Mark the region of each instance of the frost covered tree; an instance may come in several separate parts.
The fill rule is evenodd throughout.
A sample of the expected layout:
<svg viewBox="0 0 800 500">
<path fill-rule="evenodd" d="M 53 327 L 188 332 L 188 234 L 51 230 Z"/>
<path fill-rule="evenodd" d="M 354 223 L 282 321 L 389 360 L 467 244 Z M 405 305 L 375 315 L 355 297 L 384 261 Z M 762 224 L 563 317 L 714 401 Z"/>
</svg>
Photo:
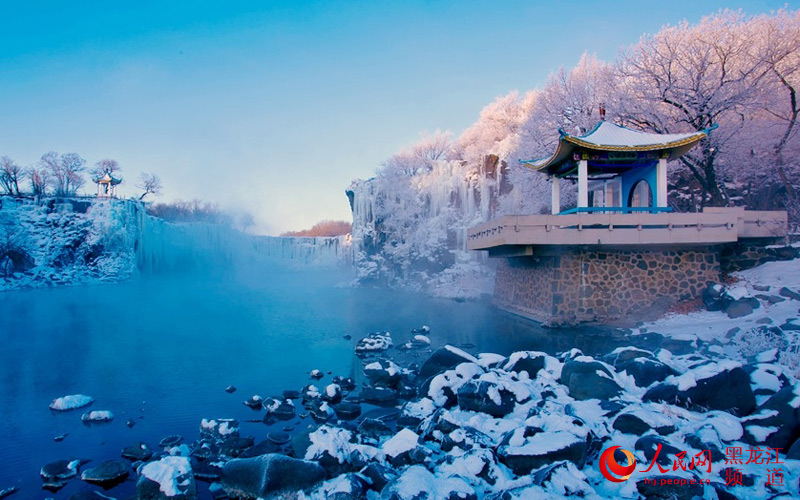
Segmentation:
<svg viewBox="0 0 800 500">
<path fill-rule="evenodd" d="M 119 172 L 122 170 L 119 164 L 116 160 L 112 159 L 101 159 L 95 163 L 93 167 L 90 171 L 90 175 L 94 178 L 101 177 L 107 172 L 111 174 L 112 173 Z"/>
<path fill-rule="evenodd" d="M 139 196 L 139 201 L 142 201 L 148 194 L 157 195 L 161 194 L 162 186 L 161 181 L 159 176 L 153 173 L 144 172 L 140 176 L 139 182 L 136 187 L 143 190 L 143 193 Z"/>
<path fill-rule="evenodd" d="M 385 176 L 409 177 L 419 173 L 431 170 L 434 161 L 447 158 L 453 148 L 452 134 L 448 131 L 444 132 L 437 129 L 435 132 L 423 135 L 421 139 L 387 159 L 382 165 L 381 174 Z"/>
<path fill-rule="evenodd" d="M 8 156 L 2 156 L 0 159 L 0 184 L 6 192 L 7 194 L 20 196 L 19 181 L 23 174 L 22 168 Z"/>
<path fill-rule="evenodd" d="M 50 176 L 49 171 L 45 168 L 29 167 L 25 172 L 30 182 L 32 194 L 35 196 L 45 196 L 47 192 L 47 188 L 50 183 Z"/>
<path fill-rule="evenodd" d="M 54 151 L 50 151 L 42 156 L 39 163 L 41 168 L 47 169 L 51 177 L 55 196 L 74 196 L 79 188 L 86 184 L 82 174 L 86 169 L 86 161 L 76 153 L 67 153 L 60 155 Z"/>
<path fill-rule="evenodd" d="M 673 133 L 699 131 L 719 127 L 709 138 L 680 159 L 701 187 L 708 202 L 713 205 L 725 205 L 728 200 L 722 185 L 718 163 L 724 158 L 732 168 L 735 157 L 724 157 L 758 105 L 761 86 L 768 72 L 763 60 L 753 54 L 753 28 L 740 12 L 723 11 L 694 25 L 683 22 L 675 26 L 666 26 L 654 35 L 646 35 L 635 45 L 623 53 L 616 67 L 615 87 L 620 91 L 620 115 L 623 123 L 658 133 Z"/>
</svg>

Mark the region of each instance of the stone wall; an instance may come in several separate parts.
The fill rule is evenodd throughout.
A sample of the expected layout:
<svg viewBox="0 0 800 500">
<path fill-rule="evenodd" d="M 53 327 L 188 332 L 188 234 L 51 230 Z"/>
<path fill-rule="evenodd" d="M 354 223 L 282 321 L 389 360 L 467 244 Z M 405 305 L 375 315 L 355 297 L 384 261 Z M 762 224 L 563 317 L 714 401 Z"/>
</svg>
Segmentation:
<svg viewBox="0 0 800 500">
<path fill-rule="evenodd" d="M 678 301 L 697 297 L 709 282 L 718 282 L 720 278 L 720 263 L 719 252 L 713 249 L 645 251 L 610 250 L 604 251 L 576 249 L 558 256 L 502 258 L 498 263 L 494 296 L 497 307 L 552 325 L 592 321 L 605 322 L 623 319 L 638 320 L 656 316 Z"/>
</svg>

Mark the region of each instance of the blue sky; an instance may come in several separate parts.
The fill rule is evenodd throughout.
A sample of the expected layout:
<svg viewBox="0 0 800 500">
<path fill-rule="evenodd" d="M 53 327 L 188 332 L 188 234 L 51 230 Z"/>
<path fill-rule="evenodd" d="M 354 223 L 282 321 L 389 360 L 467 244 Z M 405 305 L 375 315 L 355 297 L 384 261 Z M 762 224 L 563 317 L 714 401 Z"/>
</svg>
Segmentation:
<svg viewBox="0 0 800 500">
<path fill-rule="evenodd" d="M 551 72 L 574 65 L 585 50 L 611 61 L 621 47 L 635 43 L 641 35 L 684 19 L 693 22 L 723 7 L 741 9 L 753 15 L 785 6 L 782 1 L 530 1 L 278 2 L 234 1 L 128 2 L 21 2 L 0 0 L 0 152 L 27 166 L 47 151 L 78 152 L 91 163 L 106 157 L 116 158 L 123 167 L 122 195 L 136 194 L 135 181 L 141 171 L 158 172 L 165 186 L 161 200 L 202 198 L 230 209 L 253 212 L 261 232 L 273 234 L 308 227 L 321 219 L 350 219 L 345 189 L 353 178 L 369 178 L 380 162 L 427 131 L 446 128 L 457 134 L 474 122 L 483 106 L 500 94 L 542 86 Z"/>
</svg>

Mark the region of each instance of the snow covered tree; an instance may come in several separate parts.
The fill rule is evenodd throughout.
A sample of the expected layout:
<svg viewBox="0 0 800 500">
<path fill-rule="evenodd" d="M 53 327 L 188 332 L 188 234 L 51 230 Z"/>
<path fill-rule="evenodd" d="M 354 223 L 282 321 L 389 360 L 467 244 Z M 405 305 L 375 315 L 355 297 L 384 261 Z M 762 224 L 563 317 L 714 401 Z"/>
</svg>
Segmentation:
<svg viewBox="0 0 800 500">
<path fill-rule="evenodd" d="M 712 205 L 725 205 L 728 199 L 721 184 L 718 160 L 728 152 L 728 148 L 757 106 L 760 86 L 768 71 L 763 61 L 752 55 L 753 33 L 740 12 L 723 11 L 694 25 L 683 22 L 675 26 L 666 26 L 654 35 L 644 35 L 638 44 L 623 53 L 616 67 L 615 87 L 622 92 L 619 102 L 621 119 L 626 124 L 660 133 L 673 133 L 704 130 L 719 126 L 701 145 L 682 157 L 680 161 L 691 173 Z M 730 168 L 735 159 L 728 157 Z"/>
<path fill-rule="evenodd" d="M 161 193 L 162 186 L 161 181 L 159 176 L 153 173 L 144 172 L 140 176 L 140 180 L 136 187 L 143 190 L 143 192 L 138 199 L 141 201 L 149 194 L 158 195 Z"/>
<path fill-rule="evenodd" d="M 40 197 L 46 195 L 48 185 L 50 184 L 50 175 L 48 170 L 44 168 L 29 167 L 25 173 L 30 181 L 32 194 Z"/>
<path fill-rule="evenodd" d="M 74 196 L 79 188 L 85 184 L 85 180 L 82 175 L 86 168 L 86 161 L 76 153 L 66 153 L 59 156 L 57 152 L 52 151 L 43 155 L 40 160 L 40 166 L 47 169 L 51 176 L 54 188 L 54 196 Z"/>
<path fill-rule="evenodd" d="M 452 134 L 437 129 L 434 133 L 424 135 L 421 139 L 410 146 L 403 149 L 385 161 L 382 166 L 381 173 L 386 176 L 394 176 L 409 177 L 421 172 L 430 171 L 434 161 L 447 158 L 453 148 Z"/>
<path fill-rule="evenodd" d="M 8 156 L 2 156 L 0 159 L 0 184 L 6 192 L 7 194 L 20 196 L 19 181 L 22 174 L 22 168 L 17 164 Z"/>
<path fill-rule="evenodd" d="M 101 159 L 95 163 L 93 168 L 91 169 L 90 174 L 93 178 L 102 177 L 107 171 L 109 174 L 121 171 L 121 167 L 117 161 L 113 159 Z"/>
</svg>

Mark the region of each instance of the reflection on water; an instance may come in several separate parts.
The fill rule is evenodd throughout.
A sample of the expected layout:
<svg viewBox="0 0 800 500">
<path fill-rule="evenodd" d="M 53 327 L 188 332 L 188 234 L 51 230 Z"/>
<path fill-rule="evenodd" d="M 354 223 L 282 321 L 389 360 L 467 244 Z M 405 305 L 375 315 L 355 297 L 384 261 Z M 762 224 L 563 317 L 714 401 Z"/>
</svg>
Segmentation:
<svg viewBox="0 0 800 500">
<path fill-rule="evenodd" d="M 621 341 L 605 334 L 544 329 L 529 321 L 496 311 L 486 304 L 433 299 L 396 291 L 355 289 L 335 287 L 343 276 L 274 269 L 269 272 L 227 276 L 143 277 L 132 283 L 9 292 L 0 294 L 0 433 L 4 438 L 0 451 L 0 489 L 18 485 L 22 498 L 43 496 L 38 470 L 46 462 L 69 457 L 90 458 L 95 462 L 118 457 L 122 447 L 142 441 L 154 447 L 162 436 L 179 433 L 194 441 L 201 418 L 230 417 L 242 420 L 262 418 L 241 403 L 253 394 L 274 395 L 288 388 L 299 389 L 310 381 L 307 373 L 314 368 L 351 377 L 361 364 L 353 359 L 354 342 L 369 332 L 390 330 L 397 345 L 411 338 L 410 330 L 428 324 L 434 347 L 445 343 L 476 346 L 467 350 L 506 353 L 522 349 L 558 352 L 577 346 L 589 354 L 609 351 Z M 52 413 L 47 406 L 53 398 L 76 392 L 95 397 L 94 410 L 112 410 L 117 418 L 108 425 L 89 427 L 80 425 L 80 412 Z M 242 432 L 263 440 L 269 428 L 259 423 L 243 424 Z M 76 479 L 54 497 L 62 498 L 87 487 Z M 133 480 L 121 488 L 125 494 L 133 493 Z M 224 390 L 230 383 L 240 389 L 232 395 Z M 54 442 L 54 436 L 68 434 L 64 442 Z"/>
</svg>

